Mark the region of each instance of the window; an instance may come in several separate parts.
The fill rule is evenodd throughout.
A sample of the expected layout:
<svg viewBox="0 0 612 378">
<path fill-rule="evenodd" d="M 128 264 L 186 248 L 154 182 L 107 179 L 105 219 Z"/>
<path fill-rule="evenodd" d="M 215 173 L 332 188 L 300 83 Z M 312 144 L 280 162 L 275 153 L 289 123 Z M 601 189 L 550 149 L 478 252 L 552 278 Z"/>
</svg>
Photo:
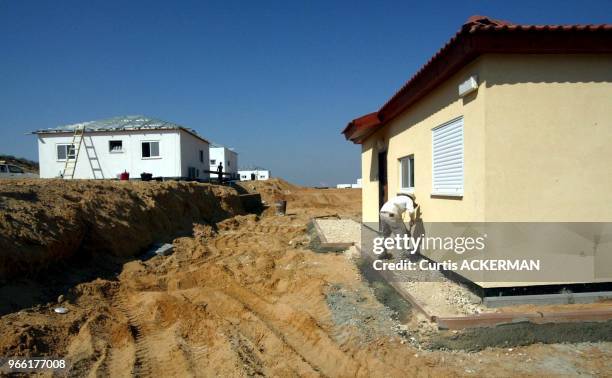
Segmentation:
<svg viewBox="0 0 612 378">
<path fill-rule="evenodd" d="M 109 152 L 113 153 L 118 152 L 122 152 L 123 150 L 122 145 L 122 141 L 120 140 L 113 140 L 109 141 Z"/>
<path fill-rule="evenodd" d="M 159 142 L 157 141 L 152 141 L 150 142 L 142 142 L 142 157 L 145 158 L 149 158 L 160 157 L 159 150 Z"/>
<path fill-rule="evenodd" d="M 232 166 L 230 165 L 230 161 L 227 161 L 227 167 L 228 167 Z"/>
<path fill-rule="evenodd" d="M 64 161 L 68 158 L 70 160 L 74 160 L 75 158 L 75 146 L 70 144 L 58 144 L 57 147 L 57 160 Z"/>
<path fill-rule="evenodd" d="M 5 165 L 0 165 L 0 173 L 7 173 L 7 166 Z"/>
<path fill-rule="evenodd" d="M 203 150 L 199 150 L 199 156 L 200 162 L 202 162 L 203 164 L 204 160 L 204 152 Z"/>
<path fill-rule="evenodd" d="M 210 162 L 211 165 L 216 165 L 216 159 L 211 159 Z"/>
<path fill-rule="evenodd" d="M 246 179 L 248 177 L 246 175 L 242 175 L 241 177 L 242 179 Z"/>
<path fill-rule="evenodd" d="M 399 159 L 400 167 L 400 189 L 403 191 L 414 191 L 414 154 L 406 157 Z"/>
<path fill-rule="evenodd" d="M 464 147 L 463 124 L 463 118 L 459 118 L 436 128 L 432 130 L 433 177 L 432 188 L 432 194 L 436 195 L 457 196 L 462 196 L 464 187 Z"/>
<path fill-rule="evenodd" d="M 9 172 L 12 173 L 18 173 L 22 174 L 25 172 L 20 168 L 16 166 L 10 165 L 8 167 Z"/>
</svg>

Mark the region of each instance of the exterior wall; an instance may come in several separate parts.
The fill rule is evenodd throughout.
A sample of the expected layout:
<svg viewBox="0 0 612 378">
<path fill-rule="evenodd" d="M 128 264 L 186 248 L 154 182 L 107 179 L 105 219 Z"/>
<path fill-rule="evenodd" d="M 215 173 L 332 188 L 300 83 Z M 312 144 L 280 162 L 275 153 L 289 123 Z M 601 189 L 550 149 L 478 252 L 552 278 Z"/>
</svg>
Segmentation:
<svg viewBox="0 0 612 378">
<path fill-rule="evenodd" d="M 209 179 L 209 175 L 206 171 L 209 167 L 209 143 L 202 140 L 183 130 L 180 130 L 180 163 L 181 169 L 180 176 L 184 178 L 192 178 L 204 180 Z M 196 177 L 189 177 L 189 168 L 192 167 L 196 169 Z M 200 151 L 202 151 L 203 156 L 202 160 L 200 160 Z"/>
<path fill-rule="evenodd" d="M 238 172 L 240 180 L 245 181 L 250 181 L 251 179 L 251 174 L 254 173 L 256 177 L 256 180 L 265 180 L 269 179 L 271 175 L 269 170 L 239 170 Z"/>
<path fill-rule="evenodd" d="M 485 159 L 485 110 L 486 86 L 481 82 L 478 91 L 470 94 L 463 98 L 458 97 L 458 85 L 472 75 L 482 76 L 483 64 L 482 59 L 478 59 L 456 74 L 385 127 L 366 140 L 362 145 L 363 215 L 363 222 L 378 222 L 378 152 L 387 148 L 387 173 L 389 198 L 400 192 L 399 158 L 414 154 L 415 164 L 415 186 L 414 193 L 422 211 L 421 217 L 424 222 L 465 221 L 484 221 L 485 213 Z M 464 197 L 441 197 L 432 195 L 432 129 L 458 117 L 463 117 L 464 129 Z"/>
<path fill-rule="evenodd" d="M 75 170 L 74 178 L 86 179 L 101 178 L 109 179 L 116 178 L 118 174 L 125 171 L 129 172 L 131 178 L 138 178 L 142 172 L 151 173 L 155 176 L 176 177 L 181 177 L 179 132 L 175 130 L 161 130 L 148 132 L 120 131 L 112 132 L 86 132 Z M 57 144 L 71 144 L 73 136 L 72 133 L 38 134 L 40 173 L 40 178 L 57 178 L 64 171 L 65 161 L 57 161 Z M 159 141 L 160 157 L 156 158 L 143 158 L 141 146 L 142 141 Z M 123 152 L 109 152 L 109 144 L 111 140 L 123 140 Z M 101 175 L 98 171 L 94 177 L 92 167 L 96 167 L 96 161 L 98 161 L 102 170 Z M 94 148 L 85 148 L 89 146 Z"/>
<path fill-rule="evenodd" d="M 486 217 L 488 221 L 570 221 L 583 222 L 612 221 L 612 149 L 610 145 L 612 138 L 612 55 L 488 55 L 485 69 L 487 78 L 486 135 L 486 194 L 487 202 Z"/>
<path fill-rule="evenodd" d="M 415 154 L 415 200 L 421 205 L 423 222 L 609 222 L 612 218 L 612 178 L 610 174 L 612 127 L 610 100 L 612 96 L 612 55 L 483 55 L 362 143 L 363 221 L 378 222 L 378 151 L 387 147 L 388 183 L 390 197 L 399 191 L 399 158 Z M 505 258 L 529 255 L 536 256 L 552 256 L 565 282 L 609 282 L 612 278 L 612 256 L 610 242 L 596 240 L 604 225 L 593 223 L 570 227 L 561 223 L 552 232 L 551 241 L 556 240 L 558 244 L 534 245 L 529 243 L 531 233 L 541 230 L 536 228 L 507 236 L 508 240 L 498 241 Z M 464 119 L 464 194 L 462 198 L 432 197 L 432 128 L 460 116 Z M 486 277 L 478 273 L 465 275 L 483 287 L 504 286 L 525 286 L 560 282 L 501 282 L 496 272 L 490 272 Z M 457 85 L 473 73 L 479 76 L 479 90 L 459 99 Z M 427 255 L 432 259 L 440 261 L 457 257 L 434 252 Z M 524 243 L 522 248 L 513 248 L 518 242 Z"/>
</svg>

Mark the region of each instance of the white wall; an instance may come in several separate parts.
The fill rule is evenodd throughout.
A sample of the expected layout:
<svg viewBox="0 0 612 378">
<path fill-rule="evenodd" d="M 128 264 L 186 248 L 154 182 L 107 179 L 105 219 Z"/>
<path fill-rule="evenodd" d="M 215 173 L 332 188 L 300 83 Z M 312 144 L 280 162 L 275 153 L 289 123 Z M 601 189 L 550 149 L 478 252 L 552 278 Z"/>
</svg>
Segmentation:
<svg viewBox="0 0 612 378">
<path fill-rule="evenodd" d="M 84 139 L 76 166 L 74 178 L 114 178 L 126 169 L 130 174 L 130 178 L 139 178 L 142 172 L 151 173 L 155 176 L 170 177 L 181 177 L 180 139 L 178 130 L 157 130 L 148 132 L 138 131 L 90 132 L 85 133 Z M 38 134 L 40 173 L 40 178 L 57 178 L 64 169 L 65 162 L 57 160 L 57 144 L 70 144 L 73 138 L 72 133 L 63 133 L 59 134 Z M 142 141 L 159 141 L 160 158 L 142 158 Z M 109 140 L 123 140 L 123 152 L 109 152 Z M 102 172 L 92 173 L 92 166 L 97 167 L 95 157 L 97 156 Z M 93 148 L 86 148 L 86 146 L 93 146 Z"/>
<path fill-rule="evenodd" d="M 189 177 L 189 167 L 194 167 L 200 175 L 195 177 L 197 179 L 208 179 L 210 175 L 204 171 L 209 170 L 209 144 L 201 139 L 183 130 L 180 130 L 180 160 L 181 172 L 180 176 L 185 178 Z M 200 161 L 200 151 L 203 151 L 203 157 Z"/>
<path fill-rule="evenodd" d="M 256 180 L 266 180 L 270 178 L 270 171 L 268 170 L 239 170 L 238 173 L 240 177 L 240 180 L 245 181 L 251 180 L 251 173 L 254 173 L 256 177 Z"/>
<path fill-rule="evenodd" d="M 238 170 L 238 155 L 236 152 L 229 149 L 225 147 L 210 147 L 210 171 L 216 171 L 220 162 L 223 162 L 223 168 L 224 172 L 237 174 Z M 213 165 L 212 160 L 215 160 L 214 164 Z"/>
</svg>

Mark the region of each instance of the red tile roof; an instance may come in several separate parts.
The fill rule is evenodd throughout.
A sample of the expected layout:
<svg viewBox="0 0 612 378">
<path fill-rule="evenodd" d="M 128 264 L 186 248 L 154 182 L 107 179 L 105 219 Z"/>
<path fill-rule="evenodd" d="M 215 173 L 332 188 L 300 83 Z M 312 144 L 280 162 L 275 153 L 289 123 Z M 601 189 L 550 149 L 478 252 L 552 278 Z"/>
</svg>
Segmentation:
<svg viewBox="0 0 612 378">
<path fill-rule="evenodd" d="M 612 24 L 586 25 L 521 25 L 477 15 L 470 17 L 457 33 L 377 111 L 351 121 L 342 132 L 347 139 L 360 144 L 376 130 L 383 126 L 475 58 L 484 53 L 525 53 L 550 54 L 593 53 L 612 53 Z"/>
</svg>

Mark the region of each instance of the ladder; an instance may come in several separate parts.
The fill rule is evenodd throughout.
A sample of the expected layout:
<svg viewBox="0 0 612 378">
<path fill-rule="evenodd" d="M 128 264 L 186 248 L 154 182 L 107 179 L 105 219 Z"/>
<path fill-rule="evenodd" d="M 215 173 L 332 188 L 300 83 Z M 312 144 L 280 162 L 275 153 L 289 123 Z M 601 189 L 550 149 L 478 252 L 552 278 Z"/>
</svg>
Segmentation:
<svg viewBox="0 0 612 378">
<path fill-rule="evenodd" d="M 83 135 L 83 146 L 89 162 L 92 173 L 93 179 L 104 179 L 104 174 L 93 142 L 91 136 L 89 136 L 89 145 L 87 142 L 88 138 Z"/>
<path fill-rule="evenodd" d="M 66 160 L 63 173 L 62 174 L 62 178 L 67 179 L 73 179 L 75 172 L 81 146 L 83 141 L 84 131 L 84 126 L 80 126 L 75 128 L 71 144 L 68 147 L 66 153 Z M 74 155 L 74 159 L 70 159 L 71 151 Z"/>
</svg>

